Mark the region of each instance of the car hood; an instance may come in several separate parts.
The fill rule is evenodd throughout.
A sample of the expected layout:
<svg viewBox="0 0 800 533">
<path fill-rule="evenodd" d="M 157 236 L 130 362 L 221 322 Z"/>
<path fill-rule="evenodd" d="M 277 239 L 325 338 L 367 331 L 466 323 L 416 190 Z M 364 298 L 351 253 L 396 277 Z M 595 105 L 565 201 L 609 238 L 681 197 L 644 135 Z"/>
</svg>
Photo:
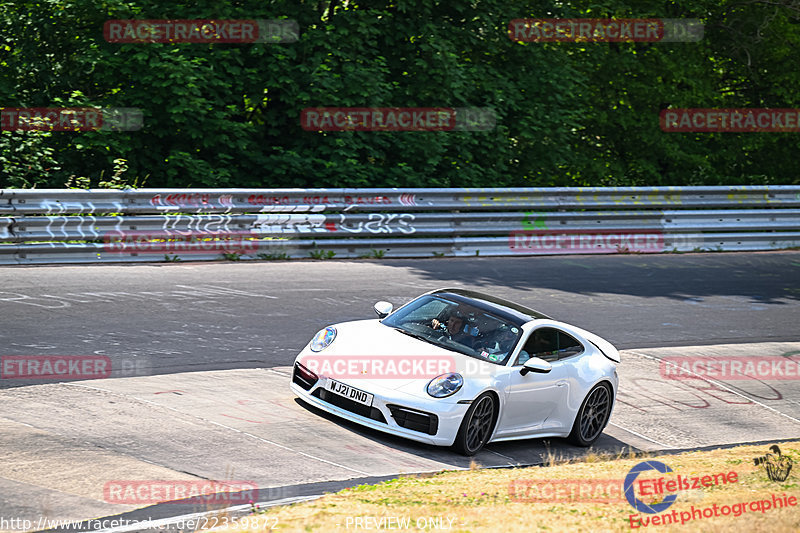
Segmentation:
<svg viewBox="0 0 800 533">
<path fill-rule="evenodd" d="M 449 371 L 458 371 L 463 374 L 466 369 L 479 369 L 482 375 L 492 375 L 502 367 L 437 346 L 402 333 L 373 319 L 334 324 L 337 334 L 335 340 L 321 352 L 313 352 L 306 346 L 297 360 L 309 368 L 315 363 L 321 376 L 333 378 L 357 388 L 402 390 L 415 394 L 425 394 L 425 386 L 433 377 Z M 351 367 L 345 368 L 346 362 L 352 362 Z M 391 368 L 397 368 L 400 372 L 392 373 Z M 368 369 L 366 373 L 362 371 L 365 364 Z"/>
</svg>

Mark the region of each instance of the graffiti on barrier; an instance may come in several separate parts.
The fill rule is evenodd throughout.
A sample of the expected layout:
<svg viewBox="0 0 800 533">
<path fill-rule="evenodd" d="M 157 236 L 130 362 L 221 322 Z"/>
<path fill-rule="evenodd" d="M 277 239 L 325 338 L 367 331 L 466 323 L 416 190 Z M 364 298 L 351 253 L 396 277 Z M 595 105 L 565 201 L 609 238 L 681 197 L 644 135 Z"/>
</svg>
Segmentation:
<svg viewBox="0 0 800 533">
<path fill-rule="evenodd" d="M 345 195 L 344 198 L 344 203 L 348 205 L 388 205 L 392 203 L 390 199 L 386 196 L 349 196 Z"/>
<path fill-rule="evenodd" d="M 39 211 L 46 215 L 70 213 L 77 214 L 88 214 L 100 212 L 121 212 L 125 209 L 120 202 L 113 202 L 109 204 L 102 204 L 98 207 L 92 202 L 63 202 L 47 200 L 43 200 L 38 206 Z"/>
<path fill-rule="evenodd" d="M 59 237 L 66 238 L 96 239 L 101 236 L 97 228 L 97 217 L 90 215 L 88 216 L 48 216 L 40 218 L 48 221 L 43 230 L 49 238 L 54 239 Z M 22 232 L 28 227 L 24 220 L 20 220 L 19 231 Z M 121 217 L 117 217 L 117 225 L 121 222 Z"/>
<path fill-rule="evenodd" d="M 163 221 L 162 229 L 171 233 L 193 233 L 197 232 L 204 233 L 214 233 L 236 231 L 242 231 L 237 227 L 231 229 L 232 215 L 217 214 L 203 215 L 179 215 L 169 216 Z"/>
<path fill-rule="evenodd" d="M 328 232 L 365 233 L 379 234 L 386 233 L 395 233 L 412 234 L 417 230 L 411 225 L 416 216 L 411 214 L 373 213 L 365 216 L 355 217 L 349 217 L 345 214 L 338 214 L 338 223 L 333 219 L 322 214 L 290 214 L 263 214 L 258 216 L 251 226 L 255 233 L 273 234 L 278 233 L 323 233 Z"/>
<path fill-rule="evenodd" d="M 289 196 L 272 196 L 260 194 L 261 195 L 250 195 L 247 200 L 247 203 L 251 205 L 259 205 L 263 206 L 268 205 L 290 205 L 293 203 Z"/>
<path fill-rule="evenodd" d="M 294 197 L 286 195 L 280 196 L 258 194 L 260 195 L 250 195 L 247 200 L 248 204 L 252 205 L 269 206 L 275 206 L 279 205 L 286 206 L 292 205 L 297 206 L 303 205 L 308 206 L 333 206 L 337 204 L 354 205 L 388 205 L 392 204 L 392 200 L 387 196 L 383 196 L 345 195 L 340 197 L 325 195 L 310 195 L 299 197 Z M 413 203 L 413 196 L 405 199 Z"/>
<path fill-rule="evenodd" d="M 206 193 L 175 193 L 166 195 L 158 194 L 152 196 L 149 203 L 160 210 L 173 210 L 179 208 L 212 208 L 218 206 L 229 208 L 233 208 L 233 197 L 229 194 L 216 196 Z"/>
<path fill-rule="evenodd" d="M 341 214 L 338 228 L 343 231 L 351 233 L 361 233 L 366 232 L 375 234 L 399 232 L 405 234 L 410 234 L 415 233 L 416 229 L 411 225 L 415 219 L 415 215 L 407 213 L 403 214 L 381 213 L 368 214 L 368 220 L 348 221 L 345 214 Z"/>
<path fill-rule="evenodd" d="M 548 229 L 545 216 L 545 213 L 543 213 L 532 211 L 526 211 L 523 218 L 521 222 L 523 229 L 525 230 Z"/>
<path fill-rule="evenodd" d="M 272 234 L 279 233 L 305 233 L 335 231 L 335 228 L 327 227 L 325 214 L 263 214 L 257 216 L 256 220 L 252 223 L 251 227 L 254 233 Z"/>
</svg>

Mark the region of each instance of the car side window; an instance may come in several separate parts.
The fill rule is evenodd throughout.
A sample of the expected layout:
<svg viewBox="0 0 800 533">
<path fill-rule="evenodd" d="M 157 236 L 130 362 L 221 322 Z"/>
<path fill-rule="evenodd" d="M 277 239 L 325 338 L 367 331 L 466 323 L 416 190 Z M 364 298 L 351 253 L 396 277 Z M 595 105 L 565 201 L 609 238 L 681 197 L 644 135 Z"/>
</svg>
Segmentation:
<svg viewBox="0 0 800 533">
<path fill-rule="evenodd" d="M 538 357 L 548 362 L 552 362 L 577 355 L 584 351 L 583 345 L 573 337 L 562 331 L 555 328 L 547 327 L 535 329 L 528 338 L 523 348 L 519 354 L 515 365 L 522 365 L 532 357 Z"/>
<path fill-rule="evenodd" d="M 558 335 L 558 358 L 559 360 L 578 355 L 584 351 L 583 345 L 577 340 L 571 336 L 559 330 Z"/>
<path fill-rule="evenodd" d="M 551 362 L 558 359 L 557 353 L 558 331 L 553 328 L 543 327 L 535 330 L 531 333 L 520 352 L 515 365 L 521 365 L 532 357 L 538 357 Z"/>
</svg>

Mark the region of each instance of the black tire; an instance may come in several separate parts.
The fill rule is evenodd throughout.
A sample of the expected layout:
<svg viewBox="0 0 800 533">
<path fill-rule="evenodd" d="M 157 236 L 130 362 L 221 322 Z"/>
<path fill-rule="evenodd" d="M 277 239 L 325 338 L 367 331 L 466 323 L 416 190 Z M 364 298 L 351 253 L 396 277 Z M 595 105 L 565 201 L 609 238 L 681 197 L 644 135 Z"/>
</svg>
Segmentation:
<svg viewBox="0 0 800 533">
<path fill-rule="evenodd" d="M 576 416 L 568 441 L 575 445 L 585 447 L 591 446 L 600 436 L 608 423 L 612 406 L 612 390 L 608 383 L 603 382 L 593 387 L 584 400 Z"/>
<path fill-rule="evenodd" d="M 473 402 L 463 419 L 456 437 L 453 447 L 458 453 L 467 456 L 472 456 L 479 452 L 488 441 L 492 434 L 497 417 L 498 411 L 497 402 L 490 393 L 484 393 Z"/>
</svg>

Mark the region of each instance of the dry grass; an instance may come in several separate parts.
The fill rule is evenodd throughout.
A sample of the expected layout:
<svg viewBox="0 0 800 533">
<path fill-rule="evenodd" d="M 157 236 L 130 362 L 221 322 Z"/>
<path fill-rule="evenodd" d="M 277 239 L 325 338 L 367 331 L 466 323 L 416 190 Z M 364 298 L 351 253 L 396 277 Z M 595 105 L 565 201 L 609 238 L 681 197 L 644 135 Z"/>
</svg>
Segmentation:
<svg viewBox="0 0 800 533">
<path fill-rule="evenodd" d="M 629 516 L 638 514 L 624 499 L 617 498 L 607 503 L 583 501 L 550 500 L 542 502 L 516 501 L 509 489 L 512 482 L 531 480 L 539 484 L 553 480 L 623 480 L 630 469 L 644 459 L 627 454 L 613 457 L 592 454 L 580 462 L 563 462 L 555 455 L 549 454 L 546 463 L 553 466 L 520 469 L 451 471 L 425 476 L 402 477 L 376 485 L 363 485 L 325 496 L 315 501 L 270 509 L 264 514 L 246 517 L 247 528 L 242 524 L 222 531 L 237 533 L 274 530 L 307 532 L 416 530 L 461 532 L 470 531 L 503 532 L 589 532 L 632 531 Z M 753 458 L 766 454 L 768 446 L 751 446 L 659 456 L 653 459 L 670 465 L 676 475 L 699 476 L 735 471 L 739 482 L 682 492 L 668 510 L 654 516 L 663 516 L 697 507 L 722 506 L 770 498 L 772 494 L 800 497 L 800 441 L 781 444 L 782 452 L 794 461 L 795 466 L 787 480 L 781 483 L 769 480 L 763 467 L 753 465 Z M 681 525 L 651 525 L 637 530 L 662 532 L 687 531 L 773 533 L 800 531 L 800 500 L 797 506 L 764 512 L 748 511 L 740 516 L 704 518 Z M 374 522 L 364 523 L 366 517 L 377 519 L 395 517 L 410 521 L 410 527 L 401 526 L 395 521 L 380 527 Z M 422 523 L 426 519 L 440 519 L 439 528 Z M 261 527 L 251 527 L 256 519 L 261 520 Z M 652 471 L 646 477 L 653 478 L 658 476 Z"/>
</svg>

